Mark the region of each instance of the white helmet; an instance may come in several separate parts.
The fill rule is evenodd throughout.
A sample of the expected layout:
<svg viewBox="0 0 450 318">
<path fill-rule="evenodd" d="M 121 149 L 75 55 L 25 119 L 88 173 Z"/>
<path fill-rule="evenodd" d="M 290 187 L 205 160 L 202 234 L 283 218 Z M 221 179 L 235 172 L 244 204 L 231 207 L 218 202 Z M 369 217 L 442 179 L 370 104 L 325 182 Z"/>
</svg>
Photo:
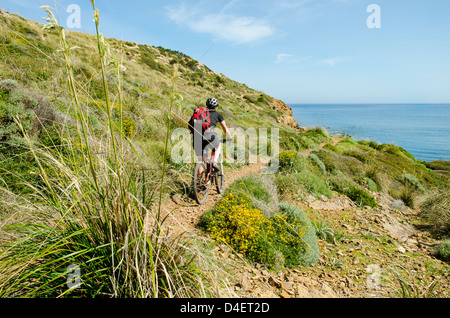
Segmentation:
<svg viewBox="0 0 450 318">
<path fill-rule="evenodd" d="M 217 99 L 215 98 L 209 98 L 206 103 L 206 106 L 211 109 L 215 108 L 219 106 L 219 103 Z"/>
</svg>

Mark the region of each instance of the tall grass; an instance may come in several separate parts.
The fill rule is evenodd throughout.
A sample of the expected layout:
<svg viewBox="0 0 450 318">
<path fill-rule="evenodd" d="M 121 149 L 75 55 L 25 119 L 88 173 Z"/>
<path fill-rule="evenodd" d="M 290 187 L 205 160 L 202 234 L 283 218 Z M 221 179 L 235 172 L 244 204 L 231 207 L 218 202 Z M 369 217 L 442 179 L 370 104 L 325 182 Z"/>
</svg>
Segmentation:
<svg viewBox="0 0 450 318">
<path fill-rule="evenodd" d="M 98 52 L 105 100 L 98 110 L 106 116 L 100 122 L 105 128 L 102 135 L 95 135 L 87 123 L 87 110 L 80 100 L 71 60 L 72 49 L 66 39 L 65 32 L 59 25 L 55 15 L 48 6 L 43 7 L 48 15 L 48 28 L 57 29 L 74 111 L 74 128 L 66 123 L 61 129 L 60 138 L 64 147 L 44 147 L 32 141 L 18 119 L 17 121 L 30 151 L 39 168 L 43 186 L 27 184 L 34 192 L 34 199 L 29 201 L 32 215 L 24 223 L 11 222 L 3 231 L 16 234 L 14 239 L 8 240 L 0 250 L 0 297 L 191 297 L 208 295 L 192 259 L 198 254 L 178 237 L 169 237 L 162 230 L 164 221 L 160 216 L 160 210 L 155 213 L 150 207 L 157 185 L 146 182 L 146 176 L 141 168 L 144 164 L 141 157 L 123 132 L 123 121 L 116 122 L 113 117 L 113 105 L 109 91 L 108 75 L 118 73 L 118 105 L 122 105 L 119 64 L 110 58 L 107 46 L 99 30 L 99 13 L 92 0 L 97 36 Z M 165 172 L 163 169 L 160 183 L 162 192 Z M 22 206 L 14 205 L 18 212 Z M 72 272 L 72 268 L 79 268 L 78 272 Z"/>
<path fill-rule="evenodd" d="M 450 191 L 447 189 L 434 193 L 430 193 L 426 201 L 421 205 L 422 211 L 420 215 L 423 219 L 430 223 L 432 230 L 441 236 L 448 237 L 450 236 Z"/>
</svg>

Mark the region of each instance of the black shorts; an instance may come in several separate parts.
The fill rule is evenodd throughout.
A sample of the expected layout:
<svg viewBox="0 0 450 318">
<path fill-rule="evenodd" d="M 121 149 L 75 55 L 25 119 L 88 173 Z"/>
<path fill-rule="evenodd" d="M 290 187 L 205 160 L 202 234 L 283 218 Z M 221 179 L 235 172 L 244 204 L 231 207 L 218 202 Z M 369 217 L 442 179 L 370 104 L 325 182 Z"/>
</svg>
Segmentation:
<svg viewBox="0 0 450 318">
<path fill-rule="evenodd" d="M 203 136 L 203 137 L 199 134 L 193 134 L 193 144 L 195 153 L 197 157 L 200 157 L 207 153 L 210 149 L 214 152 L 220 145 L 220 141 L 218 137 L 217 133 L 213 132 L 209 133 L 210 132 L 205 132 Z"/>
</svg>

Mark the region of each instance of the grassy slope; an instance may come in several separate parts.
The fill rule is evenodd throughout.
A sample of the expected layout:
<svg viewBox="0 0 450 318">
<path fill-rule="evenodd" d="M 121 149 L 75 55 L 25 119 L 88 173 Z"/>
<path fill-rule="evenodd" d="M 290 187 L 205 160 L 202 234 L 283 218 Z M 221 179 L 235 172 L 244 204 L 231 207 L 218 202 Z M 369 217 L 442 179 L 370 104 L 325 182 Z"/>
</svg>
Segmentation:
<svg viewBox="0 0 450 318">
<path fill-rule="evenodd" d="M 179 112 L 180 118 L 187 119 L 193 107 L 203 105 L 207 97 L 216 96 L 224 107 L 220 109 L 233 126 L 254 127 L 276 126 L 278 117 L 284 117 L 282 112 L 273 111 L 273 98 L 214 72 L 207 67 L 180 52 L 112 39 L 107 39 L 113 54 L 118 56 L 124 67 L 123 75 L 124 97 L 128 111 L 138 123 L 138 138 L 158 137 L 162 130 L 158 114 L 163 112 L 167 106 L 170 95 L 170 83 L 174 67 L 177 66 L 180 76 L 177 81 L 176 92 L 185 98 Z M 43 33 L 42 25 L 2 11 L 0 18 L 2 20 L 0 41 L 2 57 L 0 74 L 1 78 L 12 78 L 49 97 L 62 100 L 66 97 L 65 93 L 64 75 L 57 58 L 53 54 L 59 44 L 55 31 Z M 67 38 L 70 45 L 77 48 L 73 52 L 72 56 L 75 73 L 79 81 L 85 85 L 86 96 L 101 100 L 103 96 L 100 79 L 98 75 L 99 65 L 95 36 L 74 32 L 67 32 Z M 278 125 L 284 130 L 286 126 Z"/>
<path fill-rule="evenodd" d="M 444 164 L 427 164 L 418 161 L 400 147 L 364 142 L 356 142 L 349 138 L 334 144 L 330 137 L 318 130 L 301 133 L 289 127 L 278 124 L 278 117 L 288 116 L 272 108 L 272 98 L 214 72 L 182 53 L 160 48 L 108 39 L 111 51 L 122 59 L 123 95 L 126 117 L 129 122 L 128 134 L 147 155 L 149 169 L 159 169 L 162 159 L 166 120 L 165 113 L 169 103 L 171 79 L 174 67 L 177 66 L 180 76 L 175 91 L 183 96 L 176 111 L 173 127 L 185 127 L 185 122 L 189 117 L 193 108 L 203 104 L 206 97 L 217 96 L 221 101 L 223 113 L 232 127 L 267 127 L 276 126 L 280 128 L 281 146 L 283 150 L 303 151 L 308 149 L 311 154 L 307 157 L 299 156 L 296 162 L 288 162 L 285 168 L 275 177 L 282 200 L 297 202 L 304 200 L 311 194 L 317 198 L 329 197 L 337 193 L 348 195 L 359 205 L 364 205 L 379 194 L 387 194 L 412 207 L 419 207 L 421 202 L 435 193 L 448 191 L 448 167 Z M 32 92 L 48 99 L 60 113 L 68 112 L 70 101 L 63 66 L 55 52 L 58 47 L 58 39 L 55 31 L 43 32 L 40 24 L 0 11 L 0 80 L 13 79 L 23 85 L 23 90 Z M 68 31 L 68 42 L 75 47 L 72 54 L 74 70 L 85 104 L 102 103 L 104 96 L 98 71 L 100 63 L 96 54 L 96 44 L 94 36 Z M 118 98 L 112 84 L 113 97 Z M 114 77 L 111 72 L 110 82 L 114 84 Z M 438 174 L 431 169 L 439 170 Z"/>
<path fill-rule="evenodd" d="M 124 112 L 130 135 L 135 143 L 148 155 L 148 164 L 151 169 L 158 169 L 162 160 L 167 117 L 166 113 L 170 99 L 170 89 L 174 68 L 178 69 L 179 76 L 175 88 L 178 98 L 179 106 L 174 111 L 173 128 L 181 127 L 186 128 L 186 123 L 195 107 L 203 106 L 207 97 L 216 96 L 222 105 L 220 110 L 226 119 L 230 127 L 239 128 L 278 127 L 281 131 L 282 144 L 290 144 L 290 138 L 296 134 L 295 129 L 279 123 L 280 119 L 288 117 L 293 122 L 288 108 L 284 103 L 215 72 L 180 52 L 112 39 L 106 39 L 112 54 L 123 65 L 121 74 L 123 90 Z M 60 46 L 56 30 L 46 32 L 42 31 L 43 25 L 0 10 L 0 57 L 0 79 L 13 79 L 23 85 L 25 89 L 49 99 L 59 111 L 65 113 L 71 106 L 64 66 L 60 58 L 60 54 L 55 52 Z M 89 106 L 104 105 L 104 96 L 95 36 L 77 32 L 67 31 L 67 41 L 73 48 L 71 56 L 76 81 L 79 85 L 80 99 Z M 109 70 L 109 79 L 114 101 L 118 100 L 114 70 Z M 94 120 L 90 123 L 93 129 L 103 130 Z"/>
</svg>

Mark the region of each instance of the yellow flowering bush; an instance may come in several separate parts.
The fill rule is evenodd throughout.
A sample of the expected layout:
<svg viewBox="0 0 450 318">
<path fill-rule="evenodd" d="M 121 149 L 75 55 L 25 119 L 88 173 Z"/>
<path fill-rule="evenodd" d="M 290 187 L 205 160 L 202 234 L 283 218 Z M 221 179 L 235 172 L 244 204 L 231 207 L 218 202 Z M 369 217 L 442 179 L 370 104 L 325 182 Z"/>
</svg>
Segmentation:
<svg viewBox="0 0 450 318">
<path fill-rule="evenodd" d="M 286 151 L 279 154 L 279 159 L 278 157 L 280 172 L 283 173 L 297 173 L 303 171 L 308 170 L 310 165 L 307 159 L 307 157 L 300 154 L 295 151 Z"/>
<path fill-rule="evenodd" d="M 287 151 L 285 152 L 280 153 L 279 158 L 279 162 L 280 168 L 288 168 L 293 166 L 296 158 L 298 156 L 296 151 Z"/>
<path fill-rule="evenodd" d="M 278 213 L 269 218 L 265 217 L 262 211 L 252 206 L 252 200 L 247 194 L 233 190 L 229 190 L 213 210 L 209 211 L 203 216 L 201 226 L 215 238 L 234 248 L 236 252 L 246 255 L 250 260 L 265 264 L 270 267 L 274 267 L 282 265 L 290 266 L 303 265 L 309 265 L 317 261 L 318 257 L 310 258 L 311 248 L 317 247 L 317 238 L 309 220 L 292 209 L 280 209 Z M 318 250 L 312 254 L 318 255 Z M 312 232 L 315 237 L 310 237 Z"/>
<path fill-rule="evenodd" d="M 218 204 L 215 209 L 206 214 L 202 219 L 205 224 L 205 228 L 215 238 L 233 247 L 238 253 L 242 253 L 252 260 L 264 263 L 270 261 L 271 257 L 269 246 L 265 244 L 268 230 L 270 230 L 270 221 L 264 217 L 263 212 L 255 208 L 251 207 L 251 201 L 249 197 L 241 194 L 234 194 L 230 190 Z"/>
</svg>

